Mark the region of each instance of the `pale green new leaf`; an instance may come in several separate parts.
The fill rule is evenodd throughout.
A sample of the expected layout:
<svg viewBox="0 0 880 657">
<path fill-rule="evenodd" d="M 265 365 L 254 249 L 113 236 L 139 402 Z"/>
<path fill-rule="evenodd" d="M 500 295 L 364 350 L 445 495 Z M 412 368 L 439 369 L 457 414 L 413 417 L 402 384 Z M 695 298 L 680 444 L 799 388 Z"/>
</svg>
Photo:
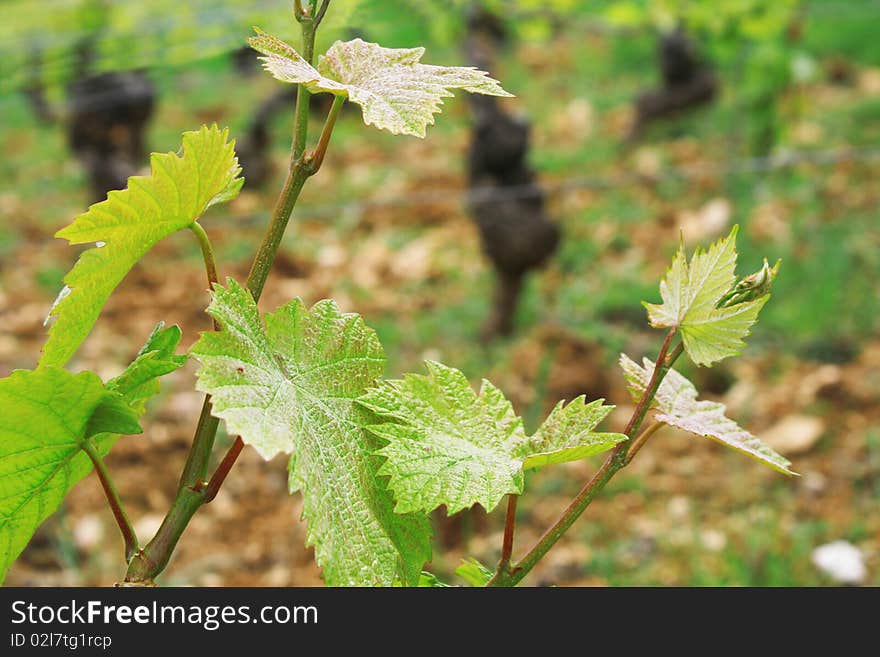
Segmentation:
<svg viewBox="0 0 880 657">
<path fill-rule="evenodd" d="M 465 376 L 458 370 L 429 360 L 426 375 L 406 374 L 402 380 L 385 381 L 358 400 L 386 421 L 368 428 L 387 443 L 377 453 L 386 459 L 379 472 L 389 476 L 399 512 L 426 511 L 445 505 L 449 515 L 478 503 L 490 512 L 506 494 L 521 494 L 524 482 L 523 469 L 577 459 L 609 449 L 626 437 L 616 434 L 593 433 L 593 428 L 612 408 L 602 406 L 601 400 L 585 406 L 581 397 L 566 406 L 561 402 L 534 436 L 528 437 L 511 404 L 495 386 L 484 379 L 479 394 L 474 392 Z"/>
<path fill-rule="evenodd" d="M 492 510 L 505 495 L 522 493 L 523 486 L 522 459 L 517 456 L 527 440 L 521 419 L 517 417 L 511 404 L 495 386 L 484 379 L 479 395 L 474 392 L 465 376 L 460 371 L 435 362 L 427 361 L 428 375 L 407 374 L 402 380 L 386 381 L 366 394 L 359 402 L 388 421 L 368 427 L 372 432 L 388 443 L 377 452 L 387 459 L 378 473 L 391 476 L 389 484 L 394 493 L 397 512 L 427 511 L 445 504 L 449 515 L 479 502 L 486 510 Z"/>
<path fill-rule="evenodd" d="M 316 558 L 329 585 L 417 585 L 422 566 L 430 558 L 429 527 L 426 516 L 394 514 L 392 497 L 377 473 L 379 459 L 375 454 L 375 439 L 363 427 L 372 421 L 369 413 L 354 401 L 383 374 L 385 359 L 378 337 L 357 315 L 341 312 L 333 301 L 323 301 L 308 309 L 297 299 L 266 315 L 264 327 L 251 294 L 230 278 L 226 287 L 216 286 L 208 311 L 219 323 L 223 330 L 203 334 L 190 351 L 200 362 L 197 389 L 212 394 L 214 415 L 226 421 L 228 433 L 240 436 L 267 460 L 280 452 L 289 453 L 290 492 L 303 491 L 303 516 L 308 522 L 307 543 L 315 546 Z"/>
<path fill-rule="evenodd" d="M 187 355 L 174 355 L 182 334 L 178 326 L 164 327 L 164 322 L 159 322 L 133 361 L 123 372 L 106 383 L 108 389 L 121 393 L 133 409 L 140 415 L 144 414 L 146 401 L 159 391 L 159 378 L 176 370 L 183 366 L 187 359 Z"/>
<path fill-rule="evenodd" d="M 558 402 L 551 413 L 538 430 L 528 441 L 528 451 L 523 464 L 524 469 L 538 468 L 547 465 L 578 460 L 606 451 L 627 438 L 623 434 L 594 432 L 595 427 L 613 410 L 614 406 L 605 406 L 603 398 L 586 404 L 585 396 L 581 395 L 566 405 L 563 401 Z"/>
<path fill-rule="evenodd" d="M 725 407 L 722 403 L 705 400 L 697 400 L 698 393 L 694 385 L 677 371 L 670 368 L 659 387 L 652 404 L 656 412 L 656 420 L 700 436 L 708 437 L 724 445 L 749 456 L 778 471 L 788 475 L 796 475 L 789 468 L 790 462 L 767 445 L 724 415 Z M 622 353 L 620 364 L 633 397 L 637 399 L 641 397 L 653 373 L 654 365 L 649 359 L 645 359 L 643 368 Z"/>
<path fill-rule="evenodd" d="M 461 89 L 467 92 L 498 96 L 512 96 L 485 72 L 471 67 L 448 67 L 420 64 L 425 48 L 391 49 L 357 39 L 345 42 L 336 41 L 320 59 L 317 70 L 286 43 L 257 29 L 257 35 L 249 40 L 250 46 L 263 54 L 264 67 L 277 79 L 287 83 L 302 84 L 312 93 L 325 92 L 344 97 L 361 106 L 365 123 L 394 133 L 424 137 L 428 126 L 434 123 L 434 114 L 441 112 L 442 98 L 453 96 L 451 89 Z"/>
<path fill-rule="evenodd" d="M 213 204 L 229 200 L 237 194 L 243 183 L 232 143 L 227 141 L 229 131 L 215 127 L 183 133 L 183 155 L 154 153 L 151 158 L 151 175 L 130 177 L 126 190 L 110 191 L 106 200 L 92 206 L 56 235 L 74 244 L 96 243 L 95 247 L 83 252 L 74 267 L 64 278 L 65 286 L 49 313 L 56 318 L 43 349 L 41 364 L 64 365 L 72 356 L 89 333 L 108 297 L 136 262 L 157 242 L 177 231 L 189 227 Z"/>
<path fill-rule="evenodd" d="M 493 571 L 487 567 L 475 558 L 467 558 L 456 568 L 455 573 L 473 587 L 485 587 L 494 575 Z"/>
<path fill-rule="evenodd" d="M 744 345 L 743 339 L 757 319 L 759 312 L 769 298 L 769 293 L 753 300 L 725 307 L 716 307 L 736 284 L 735 270 L 737 258 L 735 240 L 738 229 L 736 225 L 727 237 L 719 240 L 706 251 L 698 248 L 688 264 L 683 244 L 679 249 L 660 287 L 662 301 L 660 305 L 644 302 L 652 327 L 679 328 L 687 355 L 698 365 L 708 365 L 738 353 Z"/>
<path fill-rule="evenodd" d="M 89 439 L 101 456 L 107 453 L 121 434 L 141 433 L 136 417 L 143 412 L 145 400 L 158 390 L 158 382 L 152 379 L 182 365 L 181 357 L 173 356 L 181 333 L 177 327 L 161 329 L 161 324 L 152 335 L 136 360 L 120 375 L 104 386 L 94 373 L 86 372 L 75 375 L 55 366 L 42 366 L 34 371 L 20 370 L 0 381 L 0 583 L 11 564 L 29 541 L 39 525 L 57 509 L 70 489 L 93 470 L 91 461 L 81 449 L 84 440 Z"/>
</svg>

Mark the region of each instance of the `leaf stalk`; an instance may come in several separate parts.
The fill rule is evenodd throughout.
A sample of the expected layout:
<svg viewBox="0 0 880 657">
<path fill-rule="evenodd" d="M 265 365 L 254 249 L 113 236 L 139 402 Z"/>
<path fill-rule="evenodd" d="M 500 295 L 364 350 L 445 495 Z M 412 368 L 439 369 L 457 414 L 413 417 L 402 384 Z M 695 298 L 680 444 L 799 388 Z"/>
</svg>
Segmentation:
<svg viewBox="0 0 880 657">
<path fill-rule="evenodd" d="M 519 495 L 513 494 L 509 494 L 502 548 L 500 558 L 497 566 L 496 573 L 500 573 L 505 571 L 509 565 L 512 555 L 516 516 L 516 509 Z"/>
<path fill-rule="evenodd" d="M 209 288 L 213 288 L 214 284 L 218 282 L 218 276 L 213 247 L 207 234 L 203 227 L 197 221 L 190 224 L 189 228 L 196 237 L 201 248 L 207 276 Z"/>
<path fill-rule="evenodd" d="M 138 539 L 132 524 L 126 512 L 118 491 L 100 455 L 88 439 L 82 442 L 82 448 L 92 462 L 106 496 L 111 510 L 123 537 L 126 563 L 130 562 L 139 549 Z"/>
<path fill-rule="evenodd" d="M 624 465 L 628 465 L 652 435 L 657 431 L 664 426 L 663 422 L 656 421 L 647 427 L 637 438 L 633 440 L 626 454 Z"/>
<path fill-rule="evenodd" d="M 525 577 L 567 531 L 582 514 L 597 495 L 619 470 L 627 465 L 627 453 L 635 435 L 639 429 L 654 397 L 666 373 L 682 351 L 677 347 L 670 352 L 670 347 L 676 334 L 676 328 L 668 332 L 655 362 L 654 372 L 648 385 L 642 395 L 623 433 L 628 436 L 628 440 L 618 444 L 591 478 L 553 524 L 523 558 L 511 567 L 499 570 L 486 585 L 492 587 L 515 586 Z"/>
<path fill-rule="evenodd" d="M 214 499 L 242 450 L 244 446 L 242 438 L 238 436 L 213 474 L 205 489 L 204 496 L 204 503 L 210 503 Z"/>
</svg>

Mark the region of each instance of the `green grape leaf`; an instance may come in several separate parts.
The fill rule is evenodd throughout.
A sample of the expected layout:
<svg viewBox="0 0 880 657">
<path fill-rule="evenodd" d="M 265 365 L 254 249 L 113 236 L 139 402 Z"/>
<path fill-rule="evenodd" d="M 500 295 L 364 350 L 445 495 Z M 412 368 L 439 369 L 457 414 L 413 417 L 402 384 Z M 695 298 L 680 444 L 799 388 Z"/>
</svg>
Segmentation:
<svg viewBox="0 0 880 657">
<path fill-rule="evenodd" d="M 0 581 L 4 578 L 8 568 L 28 543 L 39 525 L 56 510 L 71 487 L 91 470 L 91 461 L 81 449 L 84 441 L 99 432 L 140 433 L 135 412 L 127 407 L 119 394 L 107 390 L 95 374 L 87 371 L 74 375 L 58 367 L 45 366 L 33 371 L 18 370 L 0 381 L 0 519 Z"/>
<path fill-rule="evenodd" d="M 473 587 L 485 587 L 494 575 L 493 571 L 488 568 L 475 558 L 470 558 L 463 560 L 463 563 L 456 568 L 455 573 Z"/>
<path fill-rule="evenodd" d="M 183 155 L 154 153 L 151 158 L 151 175 L 130 177 L 126 190 L 110 191 L 107 199 L 92 206 L 55 235 L 76 244 L 96 242 L 96 246 L 83 252 L 74 267 L 64 278 L 65 286 L 50 311 L 49 318 L 56 316 L 43 349 L 41 364 L 63 366 L 72 356 L 89 333 L 108 297 L 136 262 L 158 241 L 194 223 L 211 205 L 232 199 L 244 184 L 231 142 L 227 142 L 228 130 L 220 130 L 215 127 L 183 133 Z"/>
<path fill-rule="evenodd" d="M 491 511 L 507 493 L 520 494 L 523 488 L 522 460 L 516 456 L 527 439 L 521 419 L 517 417 L 511 404 L 496 387 L 484 379 L 479 395 L 474 392 L 465 376 L 460 371 L 435 362 L 427 361 L 428 376 L 408 374 L 400 381 L 385 381 L 361 398 L 360 403 L 390 421 L 370 426 L 371 432 L 388 442 L 378 453 L 387 459 L 379 473 L 390 476 L 390 485 L 397 501 L 396 510 L 401 513 L 419 510 L 428 511 L 445 504 L 450 515 L 476 503 Z"/>
<path fill-rule="evenodd" d="M 57 509 L 70 489 L 92 471 L 92 462 L 81 448 L 87 438 L 101 456 L 106 455 L 121 434 L 133 434 L 142 432 L 136 418 L 143 413 L 145 401 L 158 390 L 158 382 L 150 379 L 172 371 L 167 367 L 156 367 L 157 363 L 167 362 L 179 367 L 183 361 L 173 355 L 180 337 L 177 327 L 162 330 L 161 323 L 150 337 L 137 359 L 119 376 L 103 385 L 94 373 L 85 372 L 75 375 L 55 366 L 42 366 L 33 371 L 20 370 L 0 381 L 0 583 L 11 564 L 29 541 L 39 525 Z"/>
<path fill-rule="evenodd" d="M 142 429 L 138 421 L 138 414 L 121 394 L 108 390 L 108 395 L 104 397 L 93 411 L 85 427 L 84 437 L 87 438 L 107 433 L 131 435 L 142 433 Z"/>
<path fill-rule="evenodd" d="M 490 512 L 506 494 L 520 494 L 523 490 L 525 468 L 566 461 L 607 450 L 624 438 L 616 434 L 596 434 L 591 431 L 610 409 L 599 402 L 585 407 L 580 398 L 567 406 L 560 404 L 534 436 L 528 437 L 511 404 L 495 386 L 484 379 L 479 393 L 475 393 L 463 373 L 439 363 L 427 361 L 428 375 L 406 374 L 402 380 L 384 381 L 366 394 L 358 401 L 383 419 L 382 423 L 369 426 L 369 430 L 386 443 L 377 453 L 386 459 L 378 474 L 390 476 L 389 485 L 395 494 L 397 512 L 428 511 L 445 504 L 449 515 L 478 503 Z"/>
<path fill-rule="evenodd" d="M 789 469 L 790 462 L 756 437 L 725 416 L 725 406 L 718 402 L 697 399 L 698 392 L 691 382 L 675 370 L 670 369 L 660 385 L 652 403 L 656 420 L 700 436 L 707 437 L 755 459 L 779 472 L 789 475 L 798 474 Z M 620 364 L 634 400 L 641 397 L 653 374 L 654 364 L 646 357 L 643 368 L 622 353 Z"/>
<path fill-rule="evenodd" d="M 706 251 L 698 249 L 688 264 L 683 243 L 659 287 L 663 304 L 644 303 L 652 326 L 679 329 L 688 355 L 696 364 L 708 366 L 727 357 L 738 354 L 744 345 L 743 337 L 747 336 L 761 309 L 769 298 L 769 294 L 731 305 L 724 305 L 725 296 L 737 286 L 735 274 L 737 257 L 735 242 L 738 227 L 734 226 L 730 234 L 719 240 Z"/>
<path fill-rule="evenodd" d="M 214 415 L 224 420 L 230 434 L 238 435 L 267 459 L 281 452 L 289 453 L 289 492 L 303 491 L 303 516 L 308 522 L 307 544 L 315 546 L 316 559 L 329 585 L 417 585 L 422 566 L 430 559 L 429 526 L 424 514 L 394 514 L 392 497 L 378 473 L 375 439 L 363 428 L 374 420 L 355 400 L 384 373 L 385 358 L 377 336 L 357 315 L 341 312 L 333 301 L 321 301 L 308 310 L 298 298 L 265 316 L 265 328 L 251 294 L 230 278 L 226 287 L 215 286 L 209 311 L 223 330 L 204 333 L 189 352 L 200 361 L 197 389 L 212 394 Z"/>
<path fill-rule="evenodd" d="M 451 586 L 443 582 L 434 574 L 426 571 L 421 572 L 417 586 L 421 588 L 447 588 Z"/>
<path fill-rule="evenodd" d="M 524 469 L 538 468 L 546 465 L 578 460 L 600 453 L 627 439 L 625 435 L 617 433 L 597 433 L 592 430 L 613 410 L 613 406 L 605 406 L 603 398 L 586 404 L 585 396 L 582 395 L 566 405 L 563 401 L 558 402 L 551 413 L 538 430 L 529 440 L 528 451 L 523 464 Z"/>
<path fill-rule="evenodd" d="M 131 406 L 141 415 L 145 412 L 145 402 L 159 391 L 159 378 L 178 369 L 184 365 L 187 359 L 187 355 L 174 355 L 181 337 L 181 332 L 178 326 L 164 327 L 164 322 L 159 322 L 133 362 L 120 374 L 107 382 L 106 387 L 122 394 Z"/>
<path fill-rule="evenodd" d="M 425 48 L 391 49 L 357 39 L 345 42 L 336 41 L 320 59 L 317 70 L 290 46 L 277 38 L 257 29 L 257 35 L 249 40 L 250 46 L 263 54 L 264 67 L 277 79 L 284 82 L 304 85 L 312 93 L 325 92 L 344 97 L 361 106 L 364 122 L 393 133 L 425 137 L 427 126 L 434 123 L 434 114 L 441 112 L 442 98 L 453 96 L 451 89 L 461 89 L 467 92 L 498 96 L 511 96 L 487 73 L 471 67 L 446 67 L 420 64 Z"/>
</svg>

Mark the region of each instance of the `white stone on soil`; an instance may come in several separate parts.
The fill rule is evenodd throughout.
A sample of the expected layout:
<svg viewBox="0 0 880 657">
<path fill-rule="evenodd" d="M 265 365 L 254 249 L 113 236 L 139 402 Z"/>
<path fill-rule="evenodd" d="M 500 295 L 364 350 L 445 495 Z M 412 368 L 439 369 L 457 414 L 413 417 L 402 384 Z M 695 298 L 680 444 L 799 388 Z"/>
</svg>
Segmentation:
<svg viewBox="0 0 880 657">
<path fill-rule="evenodd" d="M 867 571 L 861 551 L 854 545 L 844 540 L 839 540 L 821 546 L 815 549 L 812 554 L 812 562 L 817 568 L 840 584 L 858 585 L 864 583 L 867 577 Z"/>
</svg>

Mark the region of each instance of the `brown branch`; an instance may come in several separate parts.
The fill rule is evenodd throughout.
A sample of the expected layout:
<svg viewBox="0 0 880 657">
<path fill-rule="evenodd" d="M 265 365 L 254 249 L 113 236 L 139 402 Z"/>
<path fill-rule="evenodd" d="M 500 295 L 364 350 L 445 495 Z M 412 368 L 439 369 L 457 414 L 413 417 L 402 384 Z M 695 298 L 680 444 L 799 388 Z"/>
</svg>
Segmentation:
<svg viewBox="0 0 880 657">
<path fill-rule="evenodd" d="M 238 436 L 227 452 L 220 464 L 218 466 L 204 490 L 204 503 L 210 503 L 216 496 L 225 479 L 242 451 L 244 444 L 240 436 Z"/>
<path fill-rule="evenodd" d="M 554 523 L 520 561 L 515 564 L 512 568 L 497 572 L 486 586 L 514 586 L 524 578 L 582 514 L 597 494 L 619 470 L 625 467 L 627 451 L 632 442 L 633 434 L 637 432 L 664 376 L 683 349 L 676 347 L 671 353 L 669 349 L 676 333 L 676 329 L 671 329 L 665 339 L 655 362 L 654 372 L 631 417 L 624 432 L 630 439 L 617 445 L 598 470 L 586 484 Z"/>
<path fill-rule="evenodd" d="M 644 430 L 637 438 L 633 440 L 626 454 L 624 465 L 628 465 L 652 435 L 665 424 L 662 422 L 656 421 Z"/>
<path fill-rule="evenodd" d="M 516 509 L 519 495 L 509 493 L 501 555 L 497 566 L 496 573 L 506 571 L 509 565 L 512 554 L 516 517 Z"/>
</svg>

